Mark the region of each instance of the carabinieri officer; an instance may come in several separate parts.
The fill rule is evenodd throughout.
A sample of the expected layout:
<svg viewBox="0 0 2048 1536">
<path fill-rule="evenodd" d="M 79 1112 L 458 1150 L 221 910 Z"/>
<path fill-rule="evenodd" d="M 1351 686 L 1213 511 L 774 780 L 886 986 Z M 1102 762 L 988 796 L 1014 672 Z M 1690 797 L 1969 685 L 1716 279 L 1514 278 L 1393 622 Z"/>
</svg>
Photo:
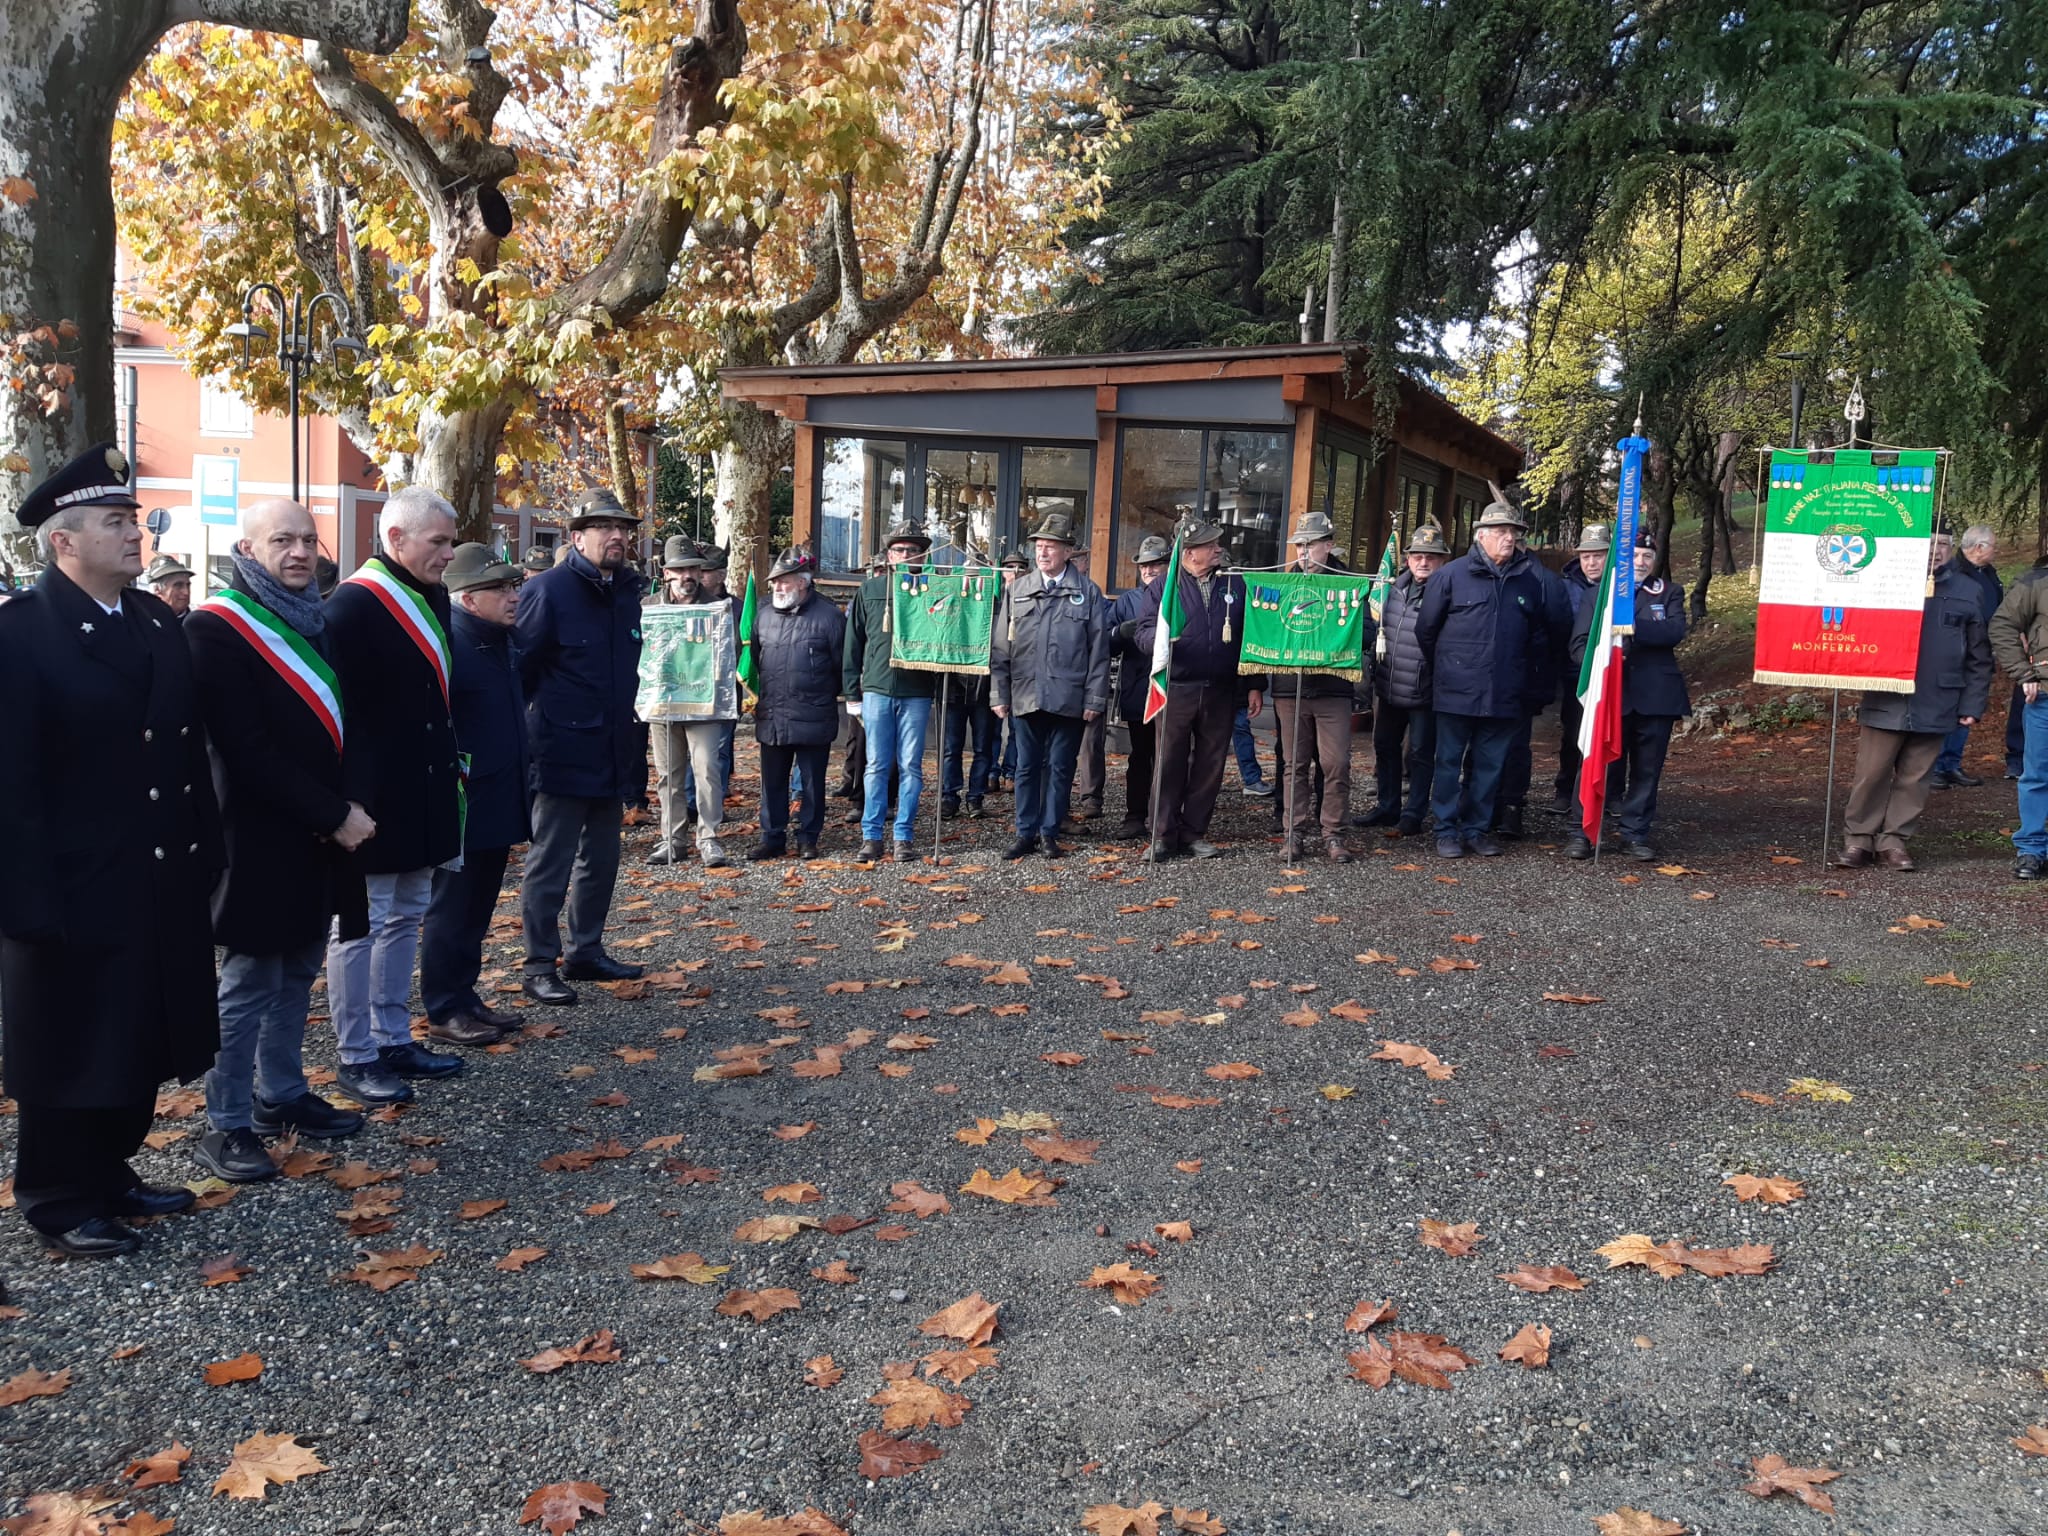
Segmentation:
<svg viewBox="0 0 2048 1536">
<path fill-rule="evenodd" d="M 30 493 L 15 515 L 34 535 L 45 568 L 35 587 L 0 609 L 0 1015 L 4 1015 L 5 1089 L 20 1102 L 14 1197 L 23 1216 L 53 1249 L 82 1258 L 131 1253 L 140 1239 L 122 1218 L 170 1214 L 194 1203 L 188 1190 L 147 1187 L 127 1164 L 149 1129 L 159 1083 L 196 1078 L 210 1066 L 219 1040 L 208 897 L 225 861 L 187 643 L 169 606 L 130 585 L 142 572 L 141 533 L 124 455 L 107 443 L 81 454 Z"/>
</svg>

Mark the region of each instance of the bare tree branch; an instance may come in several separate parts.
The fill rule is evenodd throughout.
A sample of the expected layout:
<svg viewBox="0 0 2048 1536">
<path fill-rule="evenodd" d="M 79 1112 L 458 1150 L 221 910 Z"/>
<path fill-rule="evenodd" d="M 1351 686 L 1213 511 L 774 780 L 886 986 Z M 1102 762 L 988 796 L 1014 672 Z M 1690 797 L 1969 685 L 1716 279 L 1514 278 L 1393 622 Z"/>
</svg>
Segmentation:
<svg viewBox="0 0 2048 1536">
<path fill-rule="evenodd" d="M 410 0 L 173 0 L 168 8 L 167 27 L 196 20 L 300 37 L 317 36 L 348 48 L 379 54 L 392 52 L 407 36 Z"/>
</svg>

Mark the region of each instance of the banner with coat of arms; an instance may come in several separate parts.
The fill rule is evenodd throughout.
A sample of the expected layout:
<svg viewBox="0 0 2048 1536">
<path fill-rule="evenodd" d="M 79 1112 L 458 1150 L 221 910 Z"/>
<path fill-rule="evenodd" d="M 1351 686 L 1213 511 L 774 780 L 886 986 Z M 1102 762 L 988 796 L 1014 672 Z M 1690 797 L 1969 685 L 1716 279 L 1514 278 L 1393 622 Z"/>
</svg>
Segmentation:
<svg viewBox="0 0 2048 1536">
<path fill-rule="evenodd" d="M 1280 573 L 1245 574 L 1246 610 L 1239 666 L 1240 673 L 1300 670 L 1334 673 L 1356 681 L 1363 677 L 1365 628 L 1372 588 L 1372 578 L 1347 574 Z"/>
<path fill-rule="evenodd" d="M 997 604 L 1004 588 L 1000 571 L 981 567 L 942 568 L 899 566 L 891 569 L 891 658 L 893 665 L 911 670 L 987 674 Z"/>
<path fill-rule="evenodd" d="M 1754 679 L 1760 683 L 1911 693 L 1914 683 L 1942 456 L 1934 451 L 1839 449 L 1773 453 L 1764 527 Z"/>
<path fill-rule="evenodd" d="M 736 637 L 731 605 L 722 600 L 708 604 L 659 604 L 646 607 L 641 613 L 642 646 L 635 706 L 640 720 L 650 723 L 738 719 L 740 712 L 736 668 Z"/>
</svg>

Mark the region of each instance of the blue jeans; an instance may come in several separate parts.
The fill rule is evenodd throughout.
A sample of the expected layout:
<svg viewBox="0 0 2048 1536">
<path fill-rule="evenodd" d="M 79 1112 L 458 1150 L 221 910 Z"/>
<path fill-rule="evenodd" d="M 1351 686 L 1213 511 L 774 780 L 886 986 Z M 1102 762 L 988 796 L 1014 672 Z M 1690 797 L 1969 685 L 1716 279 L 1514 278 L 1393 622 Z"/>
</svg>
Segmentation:
<svg viewBox="0 0 2048 1536">
<path fill-rule="evenodd" d="M 297 950 L 279 954 L 249 955 L 229 951 L 222 964 L 218 991 L 220 1042 L 214 1065 L 205 1076 L 207 1115 L 212 1128 L 221 1131 L 252 1128 L 252 1087 L 267 1103 L 285 1103 L 309 1092 L 301 1061 L 311 985 L 320 971 L 326 948 L 325 939 L 316 939 Z"/>
<path fill-rule="evenodd" d="M 862 829 L 864 841 L 881 842 L 886 831 L 890 769 L 895 766 L 899 780 L 893 841 L 907 843 L 913 839 L 916 814 L 922 790 L 922 763 L 932 701 L 929 696 L 904 698 L 868 693 L 862 697 L 862 721 L 866 734 L 865 799 Z"/>
<path fill-rule="evenodd" d="M 1946 738 L 1933 770 L 1937 774 L 1953 774 L 1960 771 L 1962 755 L 1966 747 L 1971 727 L 1958 725 Z"/>
<path fill-rule="evenodd" d="M 942 794 L 950 800 L 958 800 L 964 788 L 968 800 L 979 800 L 984 797 L 994 766 L 997 739 L 1002 723 L 987 703 L 965 704 L 956 697 L 948 700 L 943 736 Z M 973 761 L 972 768 L 963 775 L 963 759 L 971 730 Z"/>
<path fill-rule="evenodd" d="M 2023 695 L 2018 707 L 2024 711 L 2024 760 L 2018 790 L 2019 825 L 2013 839 L 2017 852 L 2048 859 L 2048 691 L 2043 691 L 2032 705 L 2024 703 Z"/>
<path fill-rule="evenodd" d="M 1257 752 L 1247 709 L 1240 706 L 1236 711 L 1233 724 L 1232 745 L 1244 787 L 1253 787 L 1263 783 L 1263 775 Z"/>
<path fill-rule="evenodd" d="M 328 998 L 342 1063 L 357 1066 L 376 1062 L 378 1049 L 411 1043 L 409 1000 L 422 920 L 429 904 L 434 870 L 430 867 L 399 873 L 367 874 L 368 935 L 343 941 L 338 919 L 333 926 L 327 952 Z"/>
<path fill-rule="evenodd" d="M 1040 711 L 1012 718 L 1019 742 L 1015 798 L 1015 824 L 1019 837 L 1056 838 L 1069 810 L 1073 780 L 1084 724 L 1080 718 Z"/>
<path fill-rule="evenodd" d="M 1438 837 L 1476 838 L 1490 827 L 1508 755 L 1525 723 L 1521 717 L 1496 718 L 1437 711 L 1436 716 L 1436 751 L 1432 785 L 1432 804 Z"/>
</svg>

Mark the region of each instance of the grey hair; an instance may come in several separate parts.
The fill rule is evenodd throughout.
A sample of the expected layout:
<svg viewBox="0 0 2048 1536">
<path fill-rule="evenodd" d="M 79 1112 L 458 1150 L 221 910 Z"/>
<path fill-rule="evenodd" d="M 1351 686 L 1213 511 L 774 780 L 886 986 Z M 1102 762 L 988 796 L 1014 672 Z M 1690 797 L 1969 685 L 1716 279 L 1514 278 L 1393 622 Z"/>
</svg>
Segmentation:
<svg viewBox="0 0 2048 1536">
<path fill-rule="evenodd" d="M 40 561 L 46 566 L 55 564 L 56 555 L 51 536 L 58 531 L 77 532 L 83 527 L 89 507 L 83 503 L 61 509 L 37 525 L 34 531 L 35 546 Z"/>
<path fill-rule="evenodd" d="M 1966 549 L 1982 547 L 1988 549 L 1996 546 L 1996 531 L 1989 525 L 1977 524 L 1969 526 L 1963 533 L 1959 541 L 1959 548 Z"/>
<path fill-rule="evenodd" d="M 379 540 L 382 547 L 388 551 L 392 534 L 400 531 L 410 534 L 420 533 L 432 517 L 445 517 L 453 521 L 460 521 L 452 504 L 442 496 L 423 486 L 408 486 L 392 495 L 387 501 L 379 516 Z"/>
</svg>

